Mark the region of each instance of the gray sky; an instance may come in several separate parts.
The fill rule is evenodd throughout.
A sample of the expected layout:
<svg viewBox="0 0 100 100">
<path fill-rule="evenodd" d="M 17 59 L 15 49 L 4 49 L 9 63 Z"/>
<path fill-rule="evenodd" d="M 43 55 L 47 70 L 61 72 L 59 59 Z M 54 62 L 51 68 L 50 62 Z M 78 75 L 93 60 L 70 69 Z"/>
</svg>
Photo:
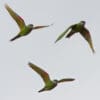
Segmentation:
<svg viewBox="0 0 100 100">
<path fill-rule="evenodd" d="M 99 63 L 100 57 L 100 47 L 99 42 L 100 32 L 99 28 L 100 26 L 100 16 L 99 12 L 100 8 L 100 4 L 99 0 L 74 0 L 76 1 L 70 0 L 16 0 L 10 1 L 12 0 L 2 0 L 0 3 L 0 27 L 1 25 L 0 33 L 1 37 L 0 48 L 1 48 L 0 53 L 0 61 L 1 59 L 0 66 L 0 100 L 34 100 L 32 99 L 41 100 L 60 100 L 64 99 L 73 100 L 100 100 L 100 65 L 100 61 Z M 72 38 L 68 39 L 64 38 L 55 45 L 54 42 L 60 33 L 64 31 L 69 25 L 79 22 L 79 21 L 84 20 L 86 21 L 86 27 L 90 30 L 91 34 L 96 52 L 97 53 L 93 54 L 86 41 L 78 34 L 74 35 Z M 20 31 L 17 25 L 8 13 L 4 7 L 5 2 L 15 11 L 21 16 L 22 16 L 26 23 L 27 24 L 31 23 L 35 25 L 44 25 L 54 23 L 54 25 L 48 28 L 33 31 L 28 35 L 17 40 L 13 42 L 8 41 Z M 48 92 L 38 93 L 37 91 L 41 89 L 44 84 L 42 80 L 39 75 L 30 69 L 27 65 L 29 61 L 39 66 L 45 70 L 50 74 L 52 79 L 58 79 L 66 77 L 76 78 L 75 82 L 59 84 L 56 88 Z"/>
</svg>

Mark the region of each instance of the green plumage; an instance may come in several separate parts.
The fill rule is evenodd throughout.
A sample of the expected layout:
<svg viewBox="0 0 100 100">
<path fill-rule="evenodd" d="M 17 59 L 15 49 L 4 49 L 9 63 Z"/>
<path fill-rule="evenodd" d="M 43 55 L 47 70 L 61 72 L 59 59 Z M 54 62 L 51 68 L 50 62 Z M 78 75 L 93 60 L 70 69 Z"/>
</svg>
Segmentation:
<svg viewBox="0 0 100 100">
<path fill-rule="evenodd" d="M 9 41 L 14 41 L 16 39 L 29 34 L 33 29 L 38 29 L 43 28 L 51 26 L 49 25 L 37 26 L 33 27 L 33 24 L 26 25 L 23 19 L 24 18 L 22 18 L 16 13 L 6 4 L 5 3 L 5 8 L 6 8 L 8 12 L 11 16 L 16 22 L 19 28 L 20 28 L 20 32 L 13 38 Z"/>
<path fill-rule="evenodd" d="M 29 67 L 31 68 L 39 74 L 43 80 L 45 84 L 45 86 L 40 90 L 39 91 L 39 92 L 46 91 L 50 90 L 56 87 L 58 83 L 64 82 L 68 82 L 76 80 L 72 78 L 66 78 L 59 80 L 51 80 L 49 74 L 45 71 L 34 64 L 30 63 L 28 63 Z"/>
<path fill-rule="evenodd" d="M 92 39 L 89 30 L 85 27 L 85 21 L 81 21 L 79 23 L 70 26 L 70 27 L 67 28 L 64 32 L 60 34 L 56 40 L 55 43 L 57 42 L 60 40 L 65 36 L 66 38 L 70 38 L 71 36 L 74 35 L 74 34 L 79 32 L 88 43 L 93 53 L 96 51 L 94 50 L 93 43 L 92 43 Z M 69 31 L 70 30 L 70 31 Z M 66 35 L 66 36 L 65 35 Z"/>
</svg>

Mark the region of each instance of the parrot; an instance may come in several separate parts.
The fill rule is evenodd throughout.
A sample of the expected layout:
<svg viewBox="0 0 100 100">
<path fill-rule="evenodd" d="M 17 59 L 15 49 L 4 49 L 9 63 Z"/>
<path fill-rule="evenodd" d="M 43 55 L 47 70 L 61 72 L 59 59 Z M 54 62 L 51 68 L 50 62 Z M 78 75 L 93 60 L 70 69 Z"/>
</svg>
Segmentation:
<svg viewBox="0 0 100 100">
<path fill-rule="evenodd" d="M 13 41 L 23 36 L 25 36 L 29 34 L 32 30 L 39 29 L 47 27 L 51 26 L 50 25 L 36 26 L 35 26 L 32 24 L 30 24 L 26 25 L 24 19 L 21 17 L 15 12 L 6 4 L 5 3 L 5 7 L 8 12 L 15 21 L 17 24 L 20 30 L 18 34 L 9 41 Z"/>
<path fill-rule="evenodd" d="M 92 39 L 89 30 L 85 27 L 86 22 L 85 21 L 80 21 L 79 23 L 76 23 L 76 24 L 70 25 L 64 32 L 59 35 L 58 38 L 56 39 L 55 43 L 57 42 L 60 40 L 65 36 L 66 38 L 70 38 L 72 35 L 74 35 L 75 33 L 80 33 L 83 37 L 87 41 L 93 53 L 95 53 L 95 51 L 93 46 Z M 70 31 L 69 30 L 70 30 Z M 69 32 L 68 32 L 69 31 Z M 67 34 L 67 35 L 66 34 Z M 65 35 L 66 35 L 66 36 Z"/>
<path fill-rule="evenodd" d="M 38 92 L 48 91 L 51 90 L 56 87 L 58 83 L 65 82 L 70 82 L 76 80 L 73 78 L 65 78 L 58 80 L 57 79 L 51 80 L 49 74 L 45 71 L 36 65 L 30 62 L 28 64 L 31 69 L 35 71 L 40 75 L 44 82 L 45 86 L 40 90 Z"/>
</svg>

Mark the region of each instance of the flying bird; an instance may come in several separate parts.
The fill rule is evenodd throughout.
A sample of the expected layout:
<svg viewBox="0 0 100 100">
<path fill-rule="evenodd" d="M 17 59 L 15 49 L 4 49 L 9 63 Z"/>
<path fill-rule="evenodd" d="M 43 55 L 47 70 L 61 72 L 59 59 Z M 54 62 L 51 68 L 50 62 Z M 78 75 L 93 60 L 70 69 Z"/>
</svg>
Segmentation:
<svg viewBox="0 0 100 100">
<path fill-rule="evenodd" d="M 55 43 L 61 39 L 65 36 L 66 38 L 70 38 L 72 35 L 76 33 L 80 33 L 83 37 L 87 41 L 93 53 L 96 51 L 94 50 L 93 43 L 92 43 L 92 39 L 89 30 L 85 27 L 86 22 L 85 21 L 80 21 L 79 23 L 70 26 L 63 33 L 60 34 L 56 40 Z M 69 31 L 69 33 L 67 33 Z M 69 30 L 70 30 L 70 31 Z M 66 34 L 67 34 L 67 35 Z M 65 35 L 66 35 L 66 36 Z"/>
<path fill-rule="evenodd" d="M 49 25 L 39 26 L 35 26 L 32 24 L 26 25 L 25 22 L 22 17 L 21 17 L 15 12 L 6 4 L 5 3 L 5 8 L 6 8 L 8 12 L 15 21 L 17 24 L 20 30 L 20 31 L 15 37 L 10 40 L 10 41 L 14 41 L 16 39 L 20 38 L 20 37 L 28 35 L 32 30 L 43 28 L 51 26 Z"/>
<path fill-rule="evenodd" d="M 40 75 L 43 80 L 45 84 L 45 86 L 40 90 L 37 92 L 41 92 L 50 90 L 56 87 L 58 83 L 64 82 L 68 82 L 76 80 L 73 78 L 66 78 L 59 80 L 51 80 L 49 74 L 45 71 L 34 64 L 33 64 L 30 62 L 28 63 L 29 67 L 30 67 Z"/>
</svg>

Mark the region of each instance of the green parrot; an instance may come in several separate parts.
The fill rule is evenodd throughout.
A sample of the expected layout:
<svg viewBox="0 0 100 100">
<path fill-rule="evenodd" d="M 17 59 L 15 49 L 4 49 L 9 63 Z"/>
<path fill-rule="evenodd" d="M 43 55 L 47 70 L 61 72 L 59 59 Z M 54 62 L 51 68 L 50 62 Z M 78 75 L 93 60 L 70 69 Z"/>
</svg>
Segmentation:
<svg viewBox="0 0 100 100">
<path fill-rule="evenodd" d="M 20 37 L 28 35 L 32 30 L 43 28 L 48 27 L 51 25 L 37 26 L 34 27 L 33 24 L 26 25 L 23 19 L 16 13 L 6 4 L 5 3 L 5 8 L 6 8 L 8 12 L 11 16 L 16 22 L 20 29 L 20 31 L 15 37 L 10 40 L 10 41 L 14 41 L 16 39 L 20 38 Z"/>
<path fill-rule="evenodd" d="M 80 21 L 79 23 L 70 26 L 56 39 L 55 43 L 65 36 L 66 38 L 70 38 L 74 34 L 79 32 L 84 38 L 87 41 L 93 53 L 96 51 L 94 50 L 93 43 L 92 43 L 92 39 L 89 30 L 85 27 L 86 22 L 85 21 Z M 66 33 L 67 35 L 65 36 Z M 69 33 L 67 33 L 69 31 Z M 69 30 L 70 30 L 70 31 Z"/>
<path fill-rule="evenodd" d="M 76 80 L 73 78 L 66 78 L 59 80 L 51 80 L 48 73 L 46 72 L 42 69 L 37 66 L 36 65 L 29 62 L 28 64 L 29 66 L 30 67 L 40 75 L 43 80 L 45 84 L 45 86 L 40 90 L 37 92 L 41 92 L 50 90 L 56 87 L 58 83 L 64 82 L 68 82 Z"/>
</svg>

